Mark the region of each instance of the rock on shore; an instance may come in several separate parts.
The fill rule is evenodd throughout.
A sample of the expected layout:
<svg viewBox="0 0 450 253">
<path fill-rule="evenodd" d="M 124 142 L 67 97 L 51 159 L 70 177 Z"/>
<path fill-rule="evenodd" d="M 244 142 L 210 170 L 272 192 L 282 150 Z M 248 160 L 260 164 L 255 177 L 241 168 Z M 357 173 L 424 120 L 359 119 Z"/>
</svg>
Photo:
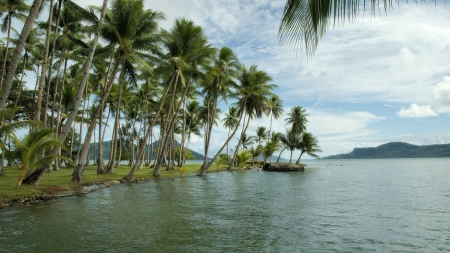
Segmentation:
<svg viewBox="0 0 450 253">
<path fill-rule="evenodd" d="M 263 170 L 268 171 L 278 171 L 282 172 L 299 171 L 304 171 L 304 169 L 305 165 L 301 164 L 295 164 L 283 162 L 279 163 L 266 163 L 263 168 Z"/>
</svg>

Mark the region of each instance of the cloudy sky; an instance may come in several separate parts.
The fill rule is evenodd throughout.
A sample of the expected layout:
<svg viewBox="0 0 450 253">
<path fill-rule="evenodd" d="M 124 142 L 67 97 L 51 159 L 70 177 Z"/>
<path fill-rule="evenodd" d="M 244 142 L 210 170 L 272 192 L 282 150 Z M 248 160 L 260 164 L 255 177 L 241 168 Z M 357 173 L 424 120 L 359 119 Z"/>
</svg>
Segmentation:
<svg viewBox="0 0 450 253">
<path fill-rule="evenodd" d="M 169 29 L 176 18 L 185 17 L 203 27 L 211 43 L 217 47 L 227 46 L 233 49 L 243 64 L 258 64 L 259 69 L 267 71 L 279 87 L 275 92 L 284 100 L 285 114 L 294 106 L 301 106 L 307 110 L 309 122 L 307 130 L 318 137 L 323 156 L 349 152 L 356 147 L 370 147 L 393 141 L 401 141 L 420 145 L 450 143 L 450 5 L 443 3 L 402 3 L 391 10 L 387 16 L 382 11 L 373 17 L 370 12 L 361 13 L 355 22 L 347 22 L 330 29 L 320 43 L 315 56 L 309 61 L 292 52 L 284 50 L 277 41 L 277 31 L 285 0 L 223 0 L 219 1 L 201 0 L 145 0 L 145 8 L 163 11 L 167 20 L 161 24 L 163 28 Z M 227 130 L 219 127 L 213 134 L 212 152 L 216 151 L 226 138 Z M 247 133 L 254 134 L 257 126 L 269 126 L 270 119 L 264 118 L 251 123 Z M 194 138 L 189 147 L 199 152 L 203 151 L 201 138 Z M 273 122 L 273 129 L 280 132 L 285 130 L 284 117 Z M 75 1 L 84 6 L 90 4 L 101 5 L 101 0 Z M 285 152 L 282 157 L 289 157 Z"/>
<path fill-rule="evenodd" d="M 185 17 L 204 27 L 212 44 L 218 47 L 225 46 L 231 47 L 244 64 L 256 64 L 271 75 L 279 87 L 276 91 L 284 101 L 285 113 L 295 106 L 301 106 L 307 110 L 309 122 L 307 130 L 316 135 L 323 150 L 322 156 L 349 152 L 356 147 L 370 147 L 393 141 L 401 141 L 421 145 L 450 142 L 450 45 L 450 7 L 443 3 L 400 4 L 392 9 L 387 17 L 382 13 L 374 17 L 367 13 L 361 13 L 355 22 L 343 24 L 329 30 L 321 42 L 313 59 L 309 61 L 281 48 L 277 40 L 277 31 L 285 0 L 238 1 L 234 0 L 210 1 L 206 0 L 160 1 L 146 1 L 146 8 L 164 11 L 167 19 L 162 25 L 168 29 L 176 18 Z M 256 127 L 269 125 L 269 119 L 265 118 L 252 123 L 248 131 L 254 134 Z M 217 147 L 224 138 L 226 130 L 216 131 L 213 146 Z M 273 124 L 276 131 L 285 131 L 284 117 Z M 198 144 L 190 144 L 201 151 L 201 139 Z"/>
</svg>

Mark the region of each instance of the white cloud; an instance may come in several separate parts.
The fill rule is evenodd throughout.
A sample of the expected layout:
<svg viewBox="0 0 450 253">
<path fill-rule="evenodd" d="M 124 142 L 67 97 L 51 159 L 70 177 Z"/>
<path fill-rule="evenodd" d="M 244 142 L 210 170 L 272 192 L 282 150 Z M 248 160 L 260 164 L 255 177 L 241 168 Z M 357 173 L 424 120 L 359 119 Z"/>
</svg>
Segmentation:
<svg viewBox="0 0 450 253">
<path fill-rule="evenodd" d="M 437 110 L 438 112 L 445 113 L 449 113 L 450 111 L 450 78 L 449 76 L 445 76 L 442 81 L 435 86 L 432 91 L 435 99 Z"/>
<path fill-rule="evenodd" d="M 397 111 L 397 116 L 401 118 L 418 118 L 433 117 L 438 116 L 438 114 L 432 110 L 430 106 L 420 106 L 416 104 L 411 104 L 411 105 L 408 109 L 402 108 L 398 113 Z"/>
</svg>

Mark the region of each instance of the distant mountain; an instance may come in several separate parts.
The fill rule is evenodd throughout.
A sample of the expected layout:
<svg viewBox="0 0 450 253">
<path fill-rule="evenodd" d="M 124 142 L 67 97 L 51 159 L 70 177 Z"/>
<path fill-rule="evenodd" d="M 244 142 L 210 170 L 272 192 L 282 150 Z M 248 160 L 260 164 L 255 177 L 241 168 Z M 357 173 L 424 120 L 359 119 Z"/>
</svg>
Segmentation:
<svg viewBox="0 0 450 253">
<path fill-rule="evenodd" d="M 104 160 L 105 159 L 109 159 L 110 152 L 111 148 L 111 141 L 105 141 L 107 142 L 103 142 L 102 151 Z M 194 157 L 195 157 L 194 160 L 203 160 L 205 156 L 190 149 L 189 149 Z M 89 154 L 89 158 L 90 160 L 94 160 L 94 142 L 90 144 Z M 155 154 L 156 148 L 158 144 L 158 141 L 154 141 L 152 145 L 153 145 L 153 159 L 155 158 Z M 95 143 L 95 154 L 99 153 L 98 152 L 98 143 Z M 145 153 L 146 152 L 147 152 L 150 147 L 146 147 Z M 180 143 L 176 142 L 175 144 L 178 148 L 179 144 Z"/>
<path fill-rule="evenodd" d="M 419 146 L 402 142 L 392 142 L 381 145 L 377 147 L 361 148 L 356 148 L 351 152 L 347 154 L 341 154 L 325 157 L 322 159 L 359 159 L 382 158 L 439 158 L 450 157 L 450 144 L 440 144 Z"/>
</svg>

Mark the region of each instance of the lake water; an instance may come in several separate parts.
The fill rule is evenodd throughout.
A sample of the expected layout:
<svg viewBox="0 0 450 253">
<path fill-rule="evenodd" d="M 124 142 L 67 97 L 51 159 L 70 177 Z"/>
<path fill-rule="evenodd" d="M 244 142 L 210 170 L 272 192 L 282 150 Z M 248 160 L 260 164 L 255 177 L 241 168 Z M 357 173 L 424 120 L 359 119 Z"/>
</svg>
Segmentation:
<svg viewBox="0 0 450 253">
<path fill-rule="evenodd" d="M 246 252 L 450 252 L 450 159 L 381 159 L 377 160 L 337 160 L 303 161 L 309 164 L 305 172 L 281 173 L 250 171 L 230 173 L 213 173 L 205 177 L 198 177 L 163 179 L 141 184 L 123 184 L 100 190 L 84 196 L 63 198 L 40 206 L 23 206 L 0 210 L 0 252 Z"/>
</svg>

